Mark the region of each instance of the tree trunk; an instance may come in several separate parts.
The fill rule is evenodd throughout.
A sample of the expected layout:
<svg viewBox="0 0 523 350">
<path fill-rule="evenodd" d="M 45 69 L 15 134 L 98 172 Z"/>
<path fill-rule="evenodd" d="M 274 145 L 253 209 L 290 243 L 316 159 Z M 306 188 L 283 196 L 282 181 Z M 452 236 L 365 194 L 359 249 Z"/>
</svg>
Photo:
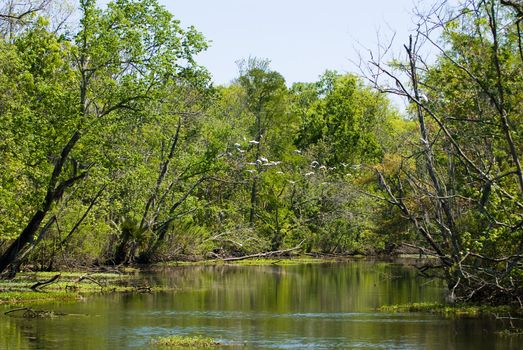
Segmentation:
<svg viewBox="0 0 523 350">
<path fill-rule="evenodd" d="M 18 237 L 9 247 L 0 258 L 0 273 L 6 270 L 7 267 L 17 259 L 19 253 L 33 238 L 39 228 L 41 223 L 47 214 L 48 208 L 42 210 L 38 210 L 33 216 L 26 227 Z"/>
<path fill-rule="evenodd" d="M 71 151 L 80 138 L 81 134 L 77 130 L 62 150 L 60 157 L 55 164 L 48 186 L 47 192 L 40 209 L 35 212 L 27 225 L 17 238 L 0 258 L 0 273 L 4 272 L 9 265 L 15 262 L 20 252 L 26 245 L 32 241 L 34 236 L 39 229 L 42 222 L 49 211 L 53 203 L 61 198 L 66 189 L 80 179 L 85 177 L 86 173 L 80 174 L 58 184 L 58 180 L 63 170 L 63 167 Z"/>
</svg>

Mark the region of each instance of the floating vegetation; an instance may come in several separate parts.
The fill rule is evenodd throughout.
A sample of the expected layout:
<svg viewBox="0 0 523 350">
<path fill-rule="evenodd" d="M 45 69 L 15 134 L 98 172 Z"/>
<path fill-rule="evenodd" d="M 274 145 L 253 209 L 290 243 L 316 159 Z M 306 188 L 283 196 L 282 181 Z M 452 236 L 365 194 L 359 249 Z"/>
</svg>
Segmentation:
<svg viewBox="0 0 523 350">
<path fill-rule="evenodd" d="M 173 336 L 161 337 L 153 340 L 152 343 L 155 345 L 165 347 L 185 347 L 192 348 L 190 347 L 206 348 L 210 348 L 219 346 L 224 345 L 211 338 L 200 336 L 191 336 L 171 335 Z"/>
<path fill-rule="evenodd" d="M 410 303 L 412 304 L 388 305 L 377 308 L 379 312 L 391 312 L 395 313 L 408 312 L 422 312 L 435 313 L 450 316 L 471 316 L 494 315 L 513 313 L 514 314 L 521 314 L 523 310 L 507 306 L 474 305 L 466 304 L 448 305 L 440 303 Z"/>
</svg>

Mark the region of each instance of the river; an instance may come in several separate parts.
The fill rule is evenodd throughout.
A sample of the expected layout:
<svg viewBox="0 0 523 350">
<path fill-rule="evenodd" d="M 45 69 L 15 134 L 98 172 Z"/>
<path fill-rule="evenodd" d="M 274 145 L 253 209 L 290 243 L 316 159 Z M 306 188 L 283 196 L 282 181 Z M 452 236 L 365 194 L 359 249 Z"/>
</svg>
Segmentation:
<svg viewBox="0 0 523 350">
<path fill-rule="evenodd" d="M 36 307 L 68 314 L 60 317 L 37 319 L 27 319 L 3 315 L 9 306 L 0 307 L 0 349 L 155 349 L 151 342 L 155 337 L 173 335 L 200 335 L 214 338 L 227 345 L 222 349 L 467 349 L 521 349 L 521 337 L 495 335 L 496 329 L 503 325 L 490 319 L 464 318 L 449 318 L 427 313 L 386 313 L 375 311 L 379 306 L 418 302 L 441 302 L 445 292 L 441 282 L 424 279 L 409 264 L 359 260 L 358 261 L 280 266 L 200 266 L 168 268 L 142 274 L 140 278 L 145 279 L 152 285 L 173 287 L 175 291 L 146 294 L 108 294 L 88 297 L 76 303 L 51 303 Z"/>
</svg>

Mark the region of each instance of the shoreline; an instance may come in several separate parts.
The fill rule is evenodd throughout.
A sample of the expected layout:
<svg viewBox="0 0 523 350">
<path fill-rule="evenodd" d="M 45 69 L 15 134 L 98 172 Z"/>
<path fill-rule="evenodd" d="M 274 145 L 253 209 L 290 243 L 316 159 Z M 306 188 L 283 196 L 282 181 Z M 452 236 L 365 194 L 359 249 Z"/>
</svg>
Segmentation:
<svg viewBox="0 0 523 350">
<path fill-rule="evenodd" d="M 174 261 L 128 267 L 117 269 L 107 267 L 105 272 L 94 271 L 88 268 L 78 270 L 71 272 L 21 272 L 14 278 L 10 280 L 0 280 L 0 306 L 10 305 L 15 306 L 42 304 L 57 302 L 76 302 L 90 296 L 106 293 L 152 293 L 170 291 L 175 289 L 150 286 L 140 278 L 139 274 L 160 269 L 182 267 L 215 266 L 289 266 L 311 264 L 339 263 L 364 260 L 389 263 L 405 263 L 412 261 L 420 260 L 418 255 L 411 254 L 407 255 L 403 254 L 398 256 L 330 256 L 326 257 L 294 256 L 278 258 L 260 258 L 231 261 L 220 259 L 192 261 Z M 438 303 L 411 303 L 399 305 L 382 305 L 375 311 L 387 313 L 432 313 L 450 317 L 483 317 L 503 313 L 510 313 L 514 315 L 523 316 L 523 309 L 508 305 L 471 304 L 453 305 Z M 31 289 L 35 284 L 44 282 L 57 276 L 56 281 L 37 289 Z"/>
</svg>

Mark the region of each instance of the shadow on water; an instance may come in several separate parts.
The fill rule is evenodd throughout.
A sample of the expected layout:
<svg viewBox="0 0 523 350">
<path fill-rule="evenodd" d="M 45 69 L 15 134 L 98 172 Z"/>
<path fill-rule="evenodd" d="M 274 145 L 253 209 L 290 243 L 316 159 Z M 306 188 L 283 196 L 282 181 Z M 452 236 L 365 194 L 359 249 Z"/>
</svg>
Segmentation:
<svg viewBox="0 0 523 350">
<path fill-rule="evenodd" d="M 242 349 L 442 349 L 520 349 L 521 338 L 495 336 L 497 324 L 489 319 L 446 318 L 429 314 L 391 314 L 375 312 L 376 308 L 383 305 L 419 302 L 440 302 L 443 297 L 443 288 L 441 283 L 420 278 L 415 269 L 400 264 L 370 261 L 355 261 L 339 263 L 311 264 L 288 266 L 202 266 L 171 268 L 144 274 L 151 284 L 174 287 L 176 291 L 150 294 L 116 294 L 93 297 L 75 304 L 50 304 L 46 308 L 70 314 L 64 317 L 31 320 L 0 316 L 0 349 L 149 349 L 155 337 L 173 335 L 201 335 L 214 338 L 225 344 L 241 344 Z"/>
</svg>

